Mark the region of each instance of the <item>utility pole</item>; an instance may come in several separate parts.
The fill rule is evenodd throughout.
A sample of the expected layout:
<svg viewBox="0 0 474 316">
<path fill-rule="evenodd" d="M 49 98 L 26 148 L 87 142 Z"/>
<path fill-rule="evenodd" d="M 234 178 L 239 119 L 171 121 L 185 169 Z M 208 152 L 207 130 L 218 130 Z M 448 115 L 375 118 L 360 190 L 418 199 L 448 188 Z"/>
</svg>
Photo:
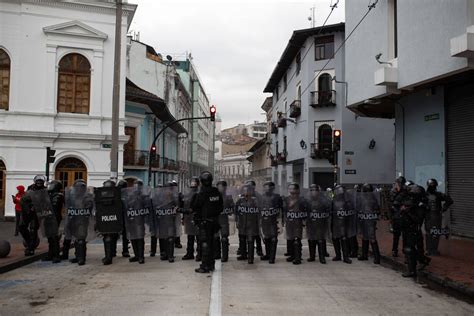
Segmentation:
<svg viewBox="0 0 474 316">
<path fill-rule="evenodd" d="M 119 122 L 120 100 L 120 91 L 121 69 L 121 59 L 122 13 L 122 0 L 116 0 L 116 14 L 115 37 L 114 71 L 113 84 L 112 114 L 112 130 L 111 163 L 111 173 L 110 178 L 115 181 L 117 181 L 118 175 L 118 158 L 119 136 Z"/>
</svg>

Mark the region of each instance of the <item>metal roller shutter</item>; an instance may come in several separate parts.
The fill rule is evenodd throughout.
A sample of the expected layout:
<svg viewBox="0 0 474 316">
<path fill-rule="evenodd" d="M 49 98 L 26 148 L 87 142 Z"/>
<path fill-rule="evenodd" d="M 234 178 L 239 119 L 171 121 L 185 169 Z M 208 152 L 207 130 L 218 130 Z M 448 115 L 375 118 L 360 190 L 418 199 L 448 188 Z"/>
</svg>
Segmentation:
<svg viewBox="0 0 474 316">
<path fill-rule="evenodd" d="M 454 200 L 454 204 L 451 208 L 451 232 L 457 235 L 469 237 L 474 237 L 474 131 L 474 84 L 451 88 L 448 92 L 447 99 L 447 148 L 448 192 Z"/>
</svg>

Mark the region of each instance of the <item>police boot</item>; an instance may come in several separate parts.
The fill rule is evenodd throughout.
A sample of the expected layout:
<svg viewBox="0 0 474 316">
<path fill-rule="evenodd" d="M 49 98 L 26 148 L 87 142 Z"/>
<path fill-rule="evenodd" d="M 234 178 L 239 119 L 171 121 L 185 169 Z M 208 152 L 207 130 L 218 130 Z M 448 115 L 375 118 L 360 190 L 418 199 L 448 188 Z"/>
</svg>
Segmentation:
<svg viewBox="0 0 474 316">
<path fill-rule="evenodd" d="M 219 236 L 215 236 L 217 237 L 214 237 L 214 246 L 215 244 L 214 253 L 214 260 L 221 259 L 221 238 Z"/>
<path fill-rule="evenodd" d="M 392 249 L 392 257 L 398 257 L 398 247 L 400 236 L 399 234 L 395 233 L 393 234 Z"/>
<path fill-rule="evenodd" d="M 187 235 L 187 242 L 186 253 L 183 257 L 182 260 L 190 260 L 194 259 L 194 239 L 195 239 L 194 235 Z"/>
<path fill-rule="evenodd" d="M 352 236 L 354 237 L 349 238 L 350 252 L 349 257 L 352 258 L 357 258 L 358 256 L 358 249 L 359 249 L 357 237 L 356 236 Z"/>
<path fill-rule="evenodd" d="M 328 254 L 326 240 L 324 239 L 319 243 L 323 245 L 322 246 L 323 252 L 325 257 L 330 257 L 329 252 Z"/>
<path fill-rule="evenodd" d="M 359 261 L 367 261 L 368 259 L 369 241 L 370 240 L 362 240 L 362 249 L 361 254 L 358 258 Z"/>
<path fill-rule="evenodd" d="M 129 258 L 129 262 L 138 262 L 138 254 L 139 252 L 138 248 L 137 241 L 136 239 L 133 239 L 129 242 L 131 242 L 134 255 L 133 257 Z"/>
<path fill-rule="evenodd" d="M 168 260 L 167 239 L 159 238 L 158 240 L 159 244 L 160 256 L 160 260 L 164 261 Z"/>
<path fill-rule="evenodd" d="M 256 244 L 256 249 L 257 255 L 261 257 L 262 255 L 263 257 L 262 241 L 260 236 L 256 236 L 255 238 Z"/>
<path fill-rule="evenodd" d="M 325 246 L 325 240 L 319 240 L 321 241 L 316 241 L 318 250 L 318 254 L 319 260 L 321 264 L 326 264 L 325 253 L 324 251 L 325 247 L 323 246 L 323 242 Z"/>
<path fill-rule="evenodd" d="M 199 237 L 197 235 L 196 237 L 196 254 L 195 261 L 198 262 L 202 261 L 202 244 Z"/>
<path fill-rule="evenodd" d="M 414 250 L 409 248 L 405 248 L 405 253 L 407 257 L 408 261 L 407 267 L 407 271 L 401 275 L 404 277 L 411 277 L 416 278 L 417 275 L 416 270 L 416 263 L 417 265 L 416 258 L 416 254 L 414 254 Z"/>
<path fill-rule="evenodd" d="M 126 236 L 126 233 L 122 233 L 122 257 L 130 257 L 129 250 L 129 241 Z"/>
<path fill-rule="evenodd" d="M 182 246 L 180 237 L 175 237 L 174 242 L 175 248 L 181 249 L 184 246 Z"/>
<path fill-rule="evenodd" d="M 341 239 L 339 238 L 337 238 L 332 240 L 335 252 L 335 257 L 333 257 L 332 261 L 341 261 Z"/>
<path fill-rule="evenodd" d="M 379 248 L 378 243 L 376 240 L 372 242 L 371 241 L 372 253 L 374 257 L 374 264 L 380 264 L 381 257 Z"/>
<path fill-rule="evenodd" d="M 266 238 L 262 240 L 265 248 L 265 254 L 260 257 L 261 260 L 264 261 L 269 260 L 269 257 L 271 245 L 271 240 L 270 238 Z"/>
<path fill-rule="evenodd" d="M 277 238 L 273 238 L 269 239 L 270 246 L 269 247 L 269 252 L 270 250 L 269 257 L 269 263 L 274 265 L 276 256 L 277 248 L 277 242 L 278 242 Z"/>
<path fill-rule="evenodd" d="M 157 244 L 158 240 L 156 236 L 151 236 L 150 254 L 150 257 L 155 257 L 156 255 L 157 248 Z"/>
<path fill-rule="evenodd" d="M 76 255 L 78 265 L 84 265 L 86 260 L 86 241 L 82 239 L 81 240 L 77 240 L 75 243 Z"/>
<path fill-rule="evenodd" d="M 34 255 L 34 250 L 33 243 L 30 232 L 26 226 L 24 225 L 20 225 L 20 233 L 22 236 L 24 240 L 25 250 L 24 254 L 26 255 L 24 256 L 30 256 Z"/>
<path fill-rule="evenodd" d="M 53 245 L 53 238 L 47 238 L 48 242 L 48 251 L 47 255 L 40 261 L 52 261 L 52 255 L 54 246 Z"/>
<path fill-rule="evenodd" d="M 229 248 L 229 244 L 228 237 L 222 237 L 221 240 L 222 255 L 221 262 L 227 262 L 228 260 Z"/>
<path fill-rule="evenodd" d="M 343 262 L 350 264 L 352 263 L 352 261 L 349 257 L 350 253 L 350 244 L 349 239 L 346 238 L 341 240 L 341 244 L 343 257 Z"/>
<path fill-rule="evenodd" d="M 253 239 L 247 241 L 248 260 L 248 264 L 253 264 L 254 262 L 254 251 L 255 253 L 254 244 L 254 238 L 251 238 Z"/>
<path fill-rule="evenodd" d="M 113 252 L 112 245 L 112 237 L 109 235 L 105 235 L 103 240 L 104 246 L 105 257 L 101 260 L 104 265 L 108 265 L 112 264 L 112 257 L 113 259 L 112 250 Z"/>
<path fill-rule="evenodd" d="M 140 264 L 144 264 L 145 262 L 145 254 L 144 256 L 145 250 L 145 242 L 144 238 L 140 238 L 142 239 L 137 240 L 138 252 L 138 263 Z"/>
<path fill-rule="evenodd" d="M 52 264 L 61 262 L 60 255 L 60 238 L 59 236 L 55 236 L 53 239 L 53 243 L 52 258 Z"/>
<path fill-rule="evenodd" d="M 301 240 L 300 240 L 296 238 L 293 243 L 294 249 L 294 257 L 293 264 L 297 265 L 301 264 L 302 254 L 302 245 Z"/>
<path fill-rule="evenodd" d="M 173 237 L 169 237 L 167 243 L 168 241 L 168 245 L 167 252 L 168 262 L 172 263 L 173 261 L 174 263 L 174 253 L 175 241 Z"/>
<path fill-rule="evenodd" d="M 239 241 L 239 245 L 236 252 L 237 256 L 240 256 L 242 253 L 241 245 L 240 241 L 243 235 L 239 234 L 238 235 Z"/>
<path fill-rule="evenodd" d="M 316 245 L 317 242 L 314 240 L 308 240 L 309 254 L 309 258 L 306 260 L 309 262 L 313 262 L 315 261 Z"/>
<path fill-rule="evenodd" d="M 292 252 L 292 242 L 291 240 L 287 240 L 286 245 L 286 249 L 287 249 L 285 254 L 283 255 L 286 256 L 288 256 L 286 257 L 293 255 L 291 254 Z"/>
<path fill-rule="evenodd" d="M 239 235 L 239 247 L 241 251 L 240 252 L 240 256 L 237 257 L 237 260 L 242 261 L 242 260 L 246 260 L 248 259 L 247 255 L 247 251 L 246 236 L 244 235 Z"/>
</svg>

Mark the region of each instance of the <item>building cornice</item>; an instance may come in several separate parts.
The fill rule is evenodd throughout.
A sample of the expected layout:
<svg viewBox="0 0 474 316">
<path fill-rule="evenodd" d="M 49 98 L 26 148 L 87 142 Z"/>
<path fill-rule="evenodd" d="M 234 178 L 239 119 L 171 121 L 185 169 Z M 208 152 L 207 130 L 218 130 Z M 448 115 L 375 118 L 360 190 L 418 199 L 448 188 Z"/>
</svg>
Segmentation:
<svg viewBox="0 0 474 316">
<path fill-rule="evenodd" d="M 99 39 L 103 41 L 107 39 L 108 35 L 80 21 L 74 20 L 76 21 L 71 21 L 67 22 L 46 27 L 43 28 L 44 33 L 49 34 L 61 35 L 82 37 L 93 38 Z M 67 30 L 75 27 L 77 27 L 86 32 L 84 33 L 72 31 Z"/>
</svg>

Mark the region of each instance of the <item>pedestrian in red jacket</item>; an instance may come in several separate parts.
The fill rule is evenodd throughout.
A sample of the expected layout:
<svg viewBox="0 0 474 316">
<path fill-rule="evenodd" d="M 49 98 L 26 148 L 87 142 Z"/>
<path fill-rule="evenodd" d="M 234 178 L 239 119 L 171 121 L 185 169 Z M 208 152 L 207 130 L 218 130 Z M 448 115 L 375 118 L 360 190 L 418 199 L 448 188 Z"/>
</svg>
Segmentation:
<svg viewBox="0 0 474 316">
<path fill-rule="evenodd" d="M 18 187 L 17 185 L 17 191 L 18 191 L 15 196 L 12 195 L 14 205 L 15 203 L 15 207 L 16 223 L 15 236 L 18 236 L 19 230 L 19 224 L 22 210 L 20 202 L 21 198 L 25 195 L 25 188 L 23 185 L 19 185 Z"/>
</svg>

